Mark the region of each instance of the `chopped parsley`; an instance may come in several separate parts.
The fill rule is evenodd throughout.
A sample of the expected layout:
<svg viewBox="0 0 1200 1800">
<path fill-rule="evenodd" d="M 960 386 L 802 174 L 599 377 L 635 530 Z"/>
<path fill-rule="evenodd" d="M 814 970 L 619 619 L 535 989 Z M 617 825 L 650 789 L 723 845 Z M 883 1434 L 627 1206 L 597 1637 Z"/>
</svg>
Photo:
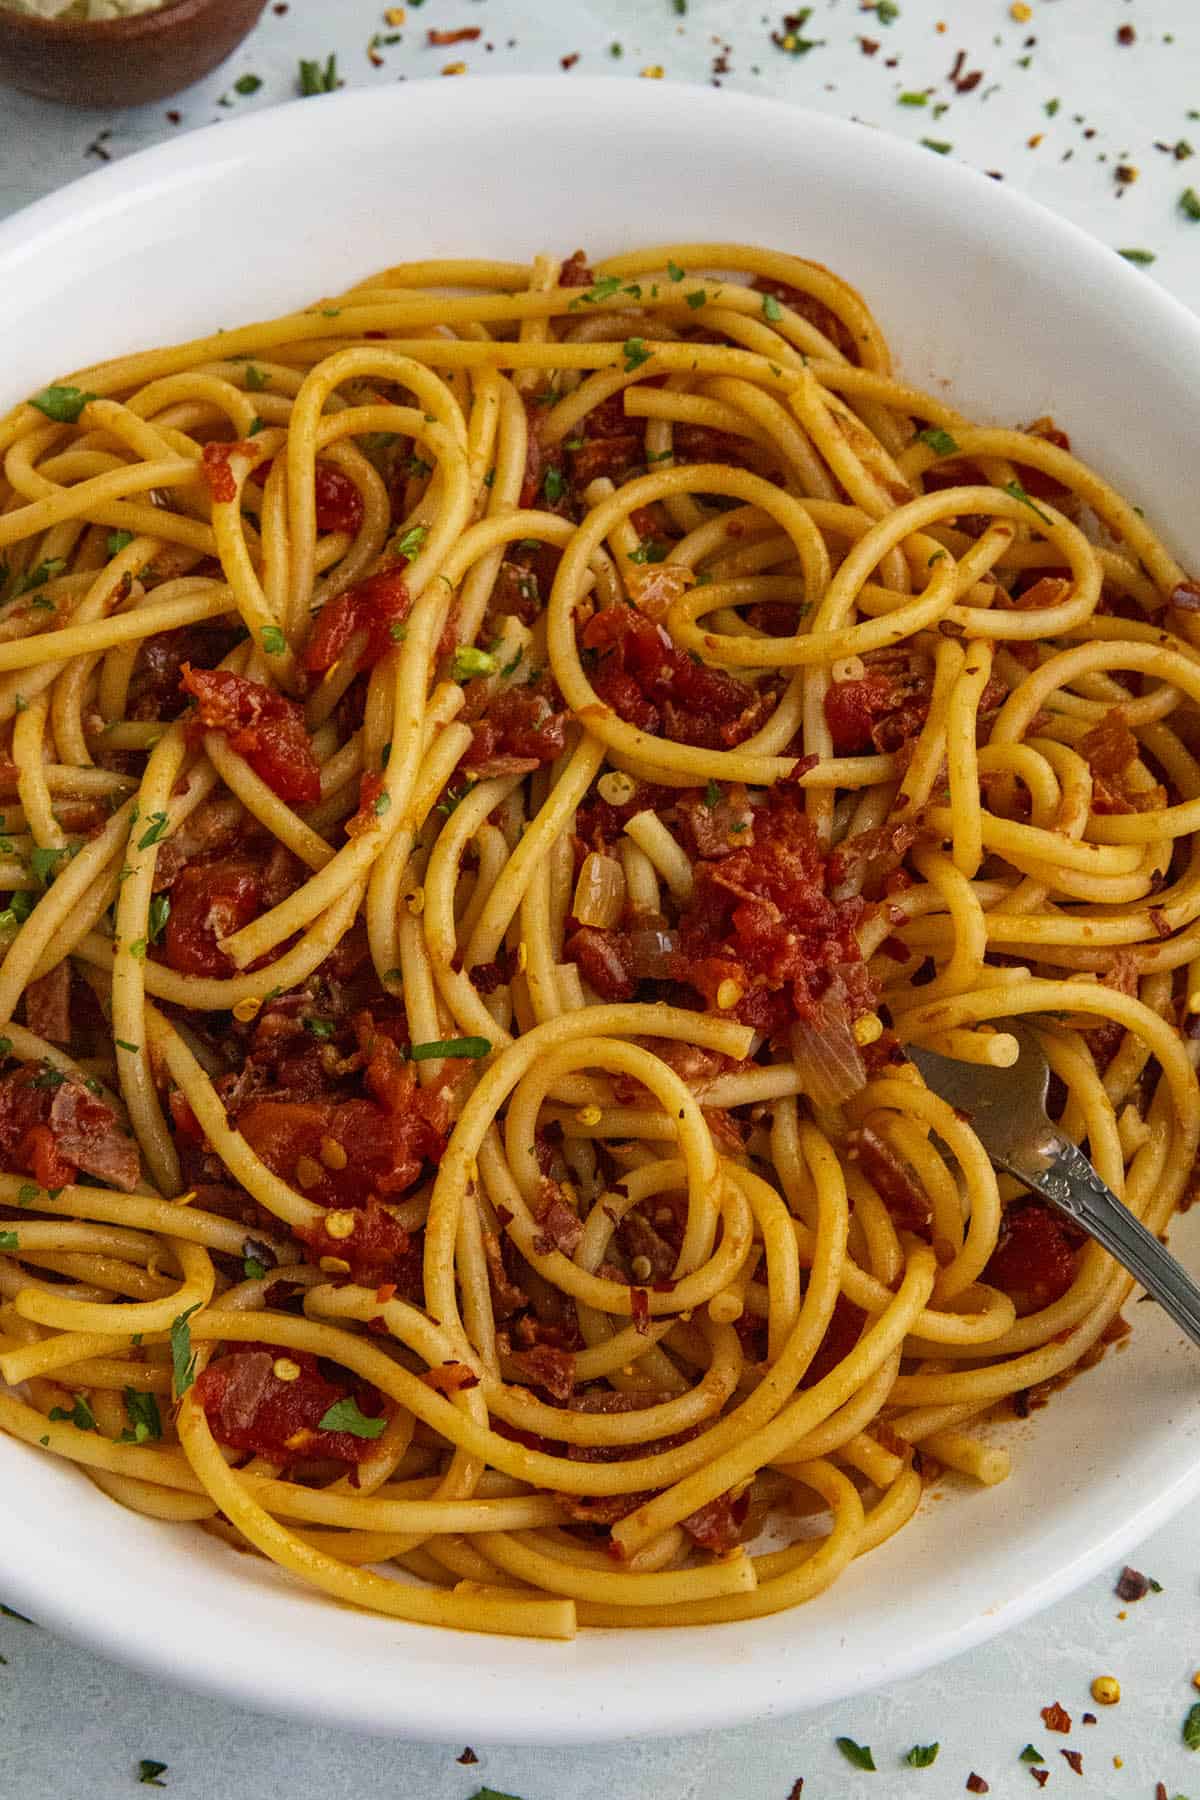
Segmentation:
<svg viewBox="0 0 1200 1800">
<path fill-rule="evenodd" d="M 706 303 L 708 296 L 706 290 L 697 290 L 685 295 L 686 304 L 693 310 L 703 307 Z"/>
<path fill-rule="evenodd" d="M 669 260 L 667 264 L 667 270 L 670 280 L 676 283 L 685 279 L 686 271 L 672 260 Z"/>
<path fill-rule="evenodd" d="M 420 524 L 410 528 L 397 540 L 394 547 L 396 554 L 411 560 L 417 556 L 427 537 L 429 529 L 427 525 Z"/>
<path fill-rule="evenodd" d="M 37 565 L 21 579 L 16 591 L 18 596 L 44 585 L 48 581 L 63 573 L 67 566 L 65 558 L 49 558 Z"/>
<path fill-rule="evenodd" d="M 129 953 L 136 960 L 142 961 L 146 959 L 148 945 L 145 936 L 133 941 L 129 947 Z"/>
<path fill-rule="evenodd" d="M 704 802 L 707 808 L 711 810 L 719 804 L 723 796 L 721 787 L 715 780 L 709 779 L 705 789 Z"/>
<path fill-rule="evenodd" d="M 48 1415 L 51 1422 L 70 1422 L 78 1429 L 84 1431 L 97 1431 L 96 1420 L 86 1399 L 81 1395 L 74 1395 L 74 1405 L 69 1411 L 61 1407 L 52 1407 Z"/>
<path fill-rule="evenodd" d="M 99 396 L 70 385 L 51 385 L 32 398 L 31 404 L 53 421 L 61 423 L 76 423 L 84 407 Z"/>
<path fill-rule="evenodd" d="M 373 804 L 373 809 L 376 815 L 381 817 L 388 812 L 392 803 L 391 795 L 387 790 L 383 790 L 376 797 Z"/>
<path fill-rule="evenodd" d="M 238 78 L 233 85 L 235 90 L 239 95 L 248 96 L 257 92 L 262 86 L 262 79 L 253 73 L 247 73 Z"/>
<path fill-rule="evenodd" d="M 170 1343 L 172 1359 L 173 1383 L 176 1399 L 180 1398 L 195 1383 L 196 1355 L 192 1350 L 189 1319 L 202 1305 L 197 1302 L 175 1318 L 170 1328 Z"/>
<path fill-rule="evenodd" d="M 29 1182 L 20 1184 L 17 1194 L 17 1204 L 25 1208 L 38 1200 L 41 1190 L 36 1184 Z"/>
<path fill-rule="evenodd" d="M 63 861 L 69 859 L 72 853 L 68 847 L 58 848 L 42 846 L 35 846 L 30 852 L 30 867 L 33 874 L 43 887 L 48 886 L 57 873 Z"/>
<path fill-rule="evenodd" d="M 1044 1756 L 1031 1744 L 1027 1744 L 1020 1753 L 1019 1760 L 1028 1764 L 1042 1764 L 1045 1760 Z"/>
<path fill-rule="evenodd" d="M 592 287 L 578 297 L 577 301 L 571 303 L 573 308 L 579 304 L 593 305 L 608 299 L 617 293 L 621 286 L 620 278 L 613 275 L 599 277 Z"/>
<path fill-rule="evenodd" d="M 956 441 L 950 433 L 939 427 L 929 427 L 918 433 L 918 440 L 930 448 L 940 457 L 956 453 L 959 447 Z"/>
<path fill-rule="evenodd" d="M 1045 512 L 1041 510 L 1018 481 L 1014 480 L 1005 484 L 1004 490 L 1032 511 L 1045 524 L 1052 523 Z"/>
<path fill-rule="evenodd" d="M 1117 254 L 1129 262 L 1139 266 L 1150 266 L 1156 259 L 1156 253 L 1145 249 L 1133 247 L 1135 248 L 1123 248 L 1118 250 Z"/>
<path fill-rule="evenodd" d="M 1185 1745 L 1188 1749 L 1194 1751 L 1200 1748 L 1200 1702 L 1191 1707 L 1184 1721 L 1182 1729 L 1182 1738 Z"/>
<path fill-rule="evenodd" d="M 251 423 L 248 432 L 248 437 L 251 438 L 265 429 L 265 422 L 260 416 L 255 416 Z"/>
<path fill-rule="evenodd" d="M 0 1037 L 0 1058 L 8 1057 L 12 1052 L 13 1047 L 11 1038 L 7 1037 Z"/>
<path fill-rule="evenodd" d="M 106 540 L 106 552 L 110 559 L 116 556 L 133 541 L 134 536 L 132 532 L 118 530 L 109 533 Z"/>
<path fill-rule="evenodd" d="M 561 499 L 566 489 L 566 481 L 561 469 L 555 466 L 551 466 L 546 469 L 542 486 L 542 490 L 547 501 L 553 504 Z"/>
<path fill-rule="evenodd" d="M 857 1769 L 872 1772 L 877 1772 L 870 1747 L 860 1745 L 847 1736 L 838 1736 L 835 1741 L 838 1748 L 847 1761 Z"/>
<path fill-rule="evenodd" d="M 336 53 L 331 53 L 323 66 L 318 60 L 299 59 L 299 86 L 301 95 L 306 97 L 334 91 L 339 84 Z"/>
<path fill-rule="evenodd" d="M 951 141 L 930 139 L 923 137 L 920 141 L 923 146 L 940 155 L 945 155 L 951 152 L 953 145 Z"/>
<path fill-rule="evenodd" d="M 169 1769 L 166 1763 L 152 1759 L 140 1759 L 138 1765 L 138 1784 L 161 1788 L 165 1788 L 167 1784 L 158 1778 Z"/>
<path fill-rule="evenodd" d="M 893 0 L 876 0 L 876 16 L 880 24 L 889 25 L 895 21 L 900 15 L 900 6 Z"/>
<path fill-rule="evenodd" d="M 14 1231 L 1 1231 L 0 1236 L 0 1251 L 16 1250 L 19 1248 L 19 1235 Z"/>
<path fill-rule="evenodd" d="M 1184 214 L 1193 221 L 1200 221 L 1200 196 L 1194 188 L 1190 186 L 1180 196 L 1179 205 Z"/>
<path fill-rule="evenodd" d="M 304 1028 L 313 1036 L 320 1039 L 330 1039 L 335 1035 L 336 1027 L 334 1020 L 323 1017 L 310 1015 L 305 1017 L 303 1021 Z"/>
<path fill-rule="evenodd" d="M 496 658 L 489 652 L 474 647 L 464 646 L 455 650 L 452 662 L 451 673 L 454 680 L 460 682 L 473 678 L 491 676 L 496 670 Z"/>
<path fill-rule="evenodd" d="M 153 944 L 159 941 L 166 926 L 171 910 L 171 902 L 168 894 L 162 893 L 153 896 L 149 904 L 148 923 L 149 942 Z"/>
<path fill-rule="evenodd" d="M 492 1048 L 490 1040 L 479 1036 L 437 1040 L 412 1045 L 409 1053 L 412 1060 L 419 1061 L 449 1056 L 476 1059 L 486 1056 Z"/>
<path fill-rule="evenodd" d="M 138 849 L 144 850 L 160 842 L 165 835 L 168 821 L 168 814 L 164 811 L 155 811 L 148 815 L 150 822 L 147 830 L 138 841 Z"/>
<path fill-rule="evenodd" d="M 637 548 L 629 554 L 628 561 L 634 565 L 656 564 L 665 561 L 668 552 L 667 546 L 649 538 L 641 542 Z"/>
<path fill-rule="evenodd" d="M 928 103 L 928 95 L 923 91 L 904 91 L 898 97 L 898 104 L 908 107 L 925 107 Z"/>
<path fill-rule="evenodd" d="M 115 1039 L 114 1041 L 117 1047 L 131 1054 L 140 1054 L 140 1046 L 127 1040 Z"/>
<path fill-rule="evenodd" d="M 782 319 L 783 311 L 779 301 L 773 294 L 765 293 L 762 300 L 762 314 L 770 323 L 776 323 Z"/>
<path fill-rule="evenodd" d="M 930 1766 L 935 1762 L 940 1748 L 939 1743 L 935 1742 L 927 1745 L 914 1745 L 908 1752 L 904 1760 L 908 1766 L 915 1768 L 922 1768 Z"/>
<path fill-rule="evenodd" d="M 1044 110 L 1047 116 L 1053 118 L 1058 112 L 1061 104 L 1059 98 L 1052 98 L 1044 104 Z"/>
<path fill-rule="evenodd" d="M 651 358 L 653 352 L 647 349 L 643 339 L 639 337 L 630 337 L 623 345 L 626 372 L 632 372 Z"/>
<path fill-rule="evenodd" d="M 353 1397 L 348 1397 L 335 1403 L 328 1409 L 319 1422 L 318 1430 L 334 1432 L 345 1432 L 360 1439 L 374 1439 L 379 1437 L 386 1428 L 387 1420 L 385 1416 L 369 1417 L 362 1413 Z"/>
<path fill-rule="evenodd" d="M 125 1408 L 132 1428 L 122 1432 L 118 1441 L 142 1444 L 148 1441 L 159 1441 L 162 1437 L 162 1422 L 156 1398 L 152 1393 L 145 1393 L 131 1386 L 126 1386 L 123 1391 Z"/>
<path fill-rule="evenodd" d="M 264 628 L 261 633 L 261 640 L 262 648 L 270 655 L 282 655 L 288 647 L 284 632 L 277 626 L 272 625 Z"/>
</svg>

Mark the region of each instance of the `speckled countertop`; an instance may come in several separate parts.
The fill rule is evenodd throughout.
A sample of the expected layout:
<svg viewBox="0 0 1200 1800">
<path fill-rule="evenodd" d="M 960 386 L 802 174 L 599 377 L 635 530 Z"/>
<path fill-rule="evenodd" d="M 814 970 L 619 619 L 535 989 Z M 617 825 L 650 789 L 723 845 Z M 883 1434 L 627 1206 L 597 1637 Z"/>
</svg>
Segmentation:
<svg viewBox="0 0 1200 1800">
<path fill-rule="evenodd" d="M 223 69 L 172 101 L 123 113 L 69 112 L 6 91 L 0 98 L 0 215 L 26 204 L 106 160 L 296 92 L 299 59 L 336 59 L 337 77 L 355 87 L 420 77 L 555 72 L 714 83 L 855 118 L 1002 176 L 1117 249 L 1137 251 L 1145 274 L 1200 311 L 1200 117 L 1200 0 L 818 0 L 792 14 L 751 0 L 422 0 L 394 27 L 375 0 L 293 0 L 267 6 L 261 25 Z M 999 1800 L 1037 1793 L 1031 1771 L 1048 1772 L 1048 1793 L 1134 1800 L 1200 1796 L 1200 1758 L 1181 1737 L 1200 1662 L 1200 1507 L 1191 1508 L 1133 1558 L 1163 1589 L 1127 1606 L 1114 1595 L 1117 1568 L 1037 1620 L 929 1675 L 794 1720 L 703 1737 L 567 1751 L 474 1748 L 477 1765 L 456 1761 L 464 1746 L 414 1747 L 264 1720 L 218 1702 L 178 1694 L 6 1616 L 0 1626 L 0 1800 L 121 1800 L 138 1792 L 138 1760 L 165 1762 L 164 1791 L 188 1800 L 470 1800 L 482 1786 L 525 1800 L 787 1800 L 802 1777 L 804 1800 L 850 1795 L 950 1800 L 975 1771 Z M 856 1772 L 835 1748 L 840 1735 L 871 1746 L 877 1773 Z M 1115 1674 L 1123 1692 L 1116 1707 L 1095 1706 L 1088 1691 L 1096 1674 Z M 1040 1711 L 1057 1700 L 1073 1720 L 1069 1736 L 1049 1731 Z M 933 1766 L 910 1770 L 903 1758 L 913 1744 L 941 1744 Z M 430 32 L 479 30 L 453 46 L 429 43 Z M 1019 1760 L 1028 1743 L 1046 1758 L 1041 1766 Z M 1081 1776 L 1060 1752 L 1082 1755 Z"/>
</svg>

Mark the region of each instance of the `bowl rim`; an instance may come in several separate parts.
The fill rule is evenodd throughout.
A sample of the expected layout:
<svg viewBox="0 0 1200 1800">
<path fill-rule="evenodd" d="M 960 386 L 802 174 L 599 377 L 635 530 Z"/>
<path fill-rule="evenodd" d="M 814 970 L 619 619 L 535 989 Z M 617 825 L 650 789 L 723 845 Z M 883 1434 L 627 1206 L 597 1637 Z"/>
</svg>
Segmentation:
<svg viewBox="0 0 1200 1800">
<path fill-rule="evenodd" d="M 113 1578 L 101 1567 L 92 1586 L 79 1579 L 86 1562 L 67 1545 L 60 1565 L 39 1562 L 45 1539 L 0 1490 L 8 1594 L 19 1606 L 68 1636 L 184 1687 L 311 1722 L 448 1742 L 462 1741 L 468 1709 L 470 1734 L 494 1743 L 586 1743 L 625 1737 L 693 1732 L 796 1711 L 919 1672 L 979 1644 L 1056 1601 L 1118 1558 L 1200 1493 L 1200 1453 L 1163 1480 L 1132 1482 L 1117 1520 L 1091 1530 L 1082 1545 L 1066 1545 L 1058 1563 L 965 1617 L 957 1614 L 933 1634 L 860 1659 L 853 1675 L 802 1695 L 764 1686 L 754 1693 L 734 1675 L 739 1627 L 720 1627 L 725 1676 L 692 1684 L 686 1674 L 668 1690 L 647 1671 L 645 1692 L 586 1719 L 565 1698 L 571 1679 L 569 1655 L 553 1701 L 528 1697 L 523 1718 L 511 1686 L 481 1684 L 470 1697 L 404 1699 L 404 1717 L 385 1716 L 375 1691 L 365 1696 L 332 1680 L 323 1692 L 295 1685 L 285 1653 L 250 1663 L 231 1632 L 226 1656 L 201 1659 L 149 1609 L 126 1609 L 115 1636 Z M 772 121 L 797 141 L 807 135 L 843 150 L 853 164 L 878 153 L 882 143 L 897 174 L 928 193 L 932 182 L 976 204 L 1022 229 L 1038 248 L 1071 257 L 1073 274 L 1094 275 L 1145 324 L 1192 352 L 1200 367 L 1200 318 L 1073 223 L 962 164 L 935 159 L 918 147 L 861 125 L 773 100 L 682 83 L 626 84 L 622 100 L 626 119 L 701 118 L 754 125 L 768 143 Z M 18 283 L 23 265 L 48 255 L 82 219 L 103 217 L 144 186 L 159 189 L 180 173 L 287 141 L 302 116 L 306 137 L 311 132 L 311 97 L 198 130 L 97 170 L 0 223 L 0 253 Z M 546 95 L 565 93 L 561 75 L 492 77 L 450 93 L 436 77 L 405 84 L 407 117 L 426 126 L 464 103 L 502 126 L 514 117 L 535 116 Z M 327 107 L 383 119 L 395 105 L 394 89 L 361 89 L 322 97 Z M 570 84 L 571 103 L 611 117 L 614 78 L 592 77 Z"/>
<path fill-rule="evenodd" d="M 62 18 L 45 18 L 12 10 L 0 0 L 0 38 L 7 34 L 10 42 L 23 36 L 28 44 L 57 45 L 68 41 L 78 46 L 99 47 L 124 37 L 156 35 L 179 24 L 182 18 L 197 18 L 205 14 L 223 12 L 228 0 L 162 0 L 162 4 L 137 14 L 106 20 L 70 20 Z M 73 189 L 89 177 L 85 176 L 67 185 Z M 266 0 L 257 0 L 259 12 L 264 9 Z M 25 207 L 17 217 L 31 209 Z"/>
</svg>

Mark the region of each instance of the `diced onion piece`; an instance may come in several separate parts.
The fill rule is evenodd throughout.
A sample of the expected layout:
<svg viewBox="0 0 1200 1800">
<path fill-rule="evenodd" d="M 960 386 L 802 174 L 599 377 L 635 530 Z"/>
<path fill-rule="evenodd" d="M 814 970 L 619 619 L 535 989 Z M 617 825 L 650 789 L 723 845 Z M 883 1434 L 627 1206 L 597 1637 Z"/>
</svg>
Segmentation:
<svg viewBox="0 0 1200 1800">
<path fill-rule="evenodd" d="M 866 1083 L 867 1073 L 847 1010 L 844 1006 L 819 1006 L 812 1020 L 795 1022 L 791 1031 L 791 1048 L 801 1089 L 816 1105 L 827 1106 L 840 1103 L 859 1091 Z"/>
<path fill-rule="evenodd" d="M 603 929 L 613 927 L 620 921 L 625 903 L 626 887 L 623 868 L 617 858 L 594 852 L 585 857 L 576 886 L 572 910 L 581 925 Z"/>
</svg>

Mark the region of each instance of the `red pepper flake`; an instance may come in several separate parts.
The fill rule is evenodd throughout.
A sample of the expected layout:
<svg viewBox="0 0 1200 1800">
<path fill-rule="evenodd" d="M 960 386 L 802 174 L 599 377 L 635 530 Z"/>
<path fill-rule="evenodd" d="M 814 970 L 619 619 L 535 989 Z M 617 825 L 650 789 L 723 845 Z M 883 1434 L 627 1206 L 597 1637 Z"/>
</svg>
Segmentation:
<svg viewBox="0 0 1200 1800">
<path fill-rule="evenodd" d="M 648 1335 L 650 1315 L 649 1308 L 649 1292 L 647 1288 L 630 1285 L 631 1314 L 635 1329 L 640 1335 Z"/>
<path fill-rule="evenodd" d="M 798 1778 L 793 1785 L 788 1796 L 788 1800 L 800 1800 L 804 1786 L 804 1778 Z"/>
<path fill-rule="evenodd" d="M 437 1367 L 427 1370 L 422 1378 L 423 1382 L 436 1391 L 449 1395 L 476 1387 L 480 1380 L 468 1366 L 456 1361 L 448 1361 Z"/>
<path fill-rule="evenodd" d="M 392 1299 L 396 1292 L 396 1282 L 387 1282 L 378 1287 L 375 1294 L 376 1301 L 380 1304 L 386 1303 Z"/>
<path fill-rule="evenodd" d="M 965 1785 L 967 1791 L 976 1794 L 984 1794 L 990 1792 L 990 1785 L 984 1778 L 972 1771 L 968 1776 Z"/>
<path fill-rule="evenodd" d="M 1044 1788 L 1049 1778 L 1049 1771 L 1044 1769 L 1031 1768 L 1029 1772 L 1040 1787 Z"/>
<path fill-rule="evenodd" d="M 286 0 L 277 0 L 272 9 L 275 16 L 285 16 L 289 10 L 289 6 Z"/>
<path fill-rule="evenodd" d="M 1155 1800 L 1168 1800 L 1167 1788 L 1163 1781 L 1156 1782 L 1155 1796 Z"/>
<path fill-rule="evenodd" d="M 1058 1701 L 1041 1709 L 1041 1715 L 1047 1729 L 1065 1734 L 1070 1732 L 1072 1725 L 1070 1716 Z"/>
<path fill-rule="evenodd" d="M 1122 1571 L 1115 1588 L 1116 1596 L 1127 1602 L 1138 1601 L 1144 1598 L 1150 1590 L 1150 1580 L 1143 1573 L 1127 1565 Z"/>
<path fill-rule="evenodd" d="M 956 91 L 961 94 L 971 93 L 981 82 L 983 77 L 983 70 L 973 70 L 968 72 L 955 82 Z"/>
<path fill-rule="evenodd" d="M 182 113 L 175 109 L 171 109 L 166 112 L 166 117 L 169 123 L 176 125 L 182 123 Z"/>
<path fill-rule="evenodd" d="M 461 42 L 474 41 L 480 38 L 482 32 L 480 27 L 466 27 L 449 30 L 430 29 L 427 34 L 427 44 L 431 47 L 448 47 Z"/>
<path fill-rule="evenodd" d="M 1123 46 L 1128 46 L 1136 42 L 1136 32 L 1133 25 L 1126 23 L 1119 27 L 1116 33 L 1116 41 Z"/>
<path fill-rule="evenodd" d="M 576 52 L 565 55 L 560 58 L 560 66 L 564 71 L 568 71 L 578 63 L 580 59 L 580 53 Z"/>
<path fill-rule="evenodd" d="M 455 1760 L 460 1764 L 466 1766 L 476 1765 L 479 1761 L 478 1756 L 470 1746 L 466 1746 L 463 1751 Z"/>
<path fill-rule="evenodd" d="M 1060 1753 L 1077 1775 L 1082 1776 L 1083 1770 L 1081 1752 L 1065 1748 L 1060 1749 Z"/>
<path fill-rule="evenodd" d="M 1098 1722 L 1096 1714 L 1088 1712 L 1081 1715 L 1081 1723 L 1084 1725 L 1094 1725 Z"/>
<path fill-rule="evenodd" d="M 1044 136 L 1044 133 L 1036 133 L 1027 140 L 1027 147 L 1031 149 L 1035 149 L 1040 146 Z"/>
<path fill-rule="evenodd" d="M 861 35 L 858 40 L 862 54 L 868 57 L 874 56 L 880 48 L 880 41 L 869 38 Z"/>
<path fill-rule="evenodd" d="M 1136 166 L 1125 164 L 1118 164 L 1114 172 L 1116 181 L 1122 187 L 1130 185 L 1137 181 L 1139 172 Z"/>
<path fill-rule="evenodd" d="M 1161 938 L 1171 937 L 1172 929 L 1169 919 L 1164 910 L 1158 907 L 1151 907 L 1149 911 L 1149 916 L 1157 934 Z"/>
</svg>

